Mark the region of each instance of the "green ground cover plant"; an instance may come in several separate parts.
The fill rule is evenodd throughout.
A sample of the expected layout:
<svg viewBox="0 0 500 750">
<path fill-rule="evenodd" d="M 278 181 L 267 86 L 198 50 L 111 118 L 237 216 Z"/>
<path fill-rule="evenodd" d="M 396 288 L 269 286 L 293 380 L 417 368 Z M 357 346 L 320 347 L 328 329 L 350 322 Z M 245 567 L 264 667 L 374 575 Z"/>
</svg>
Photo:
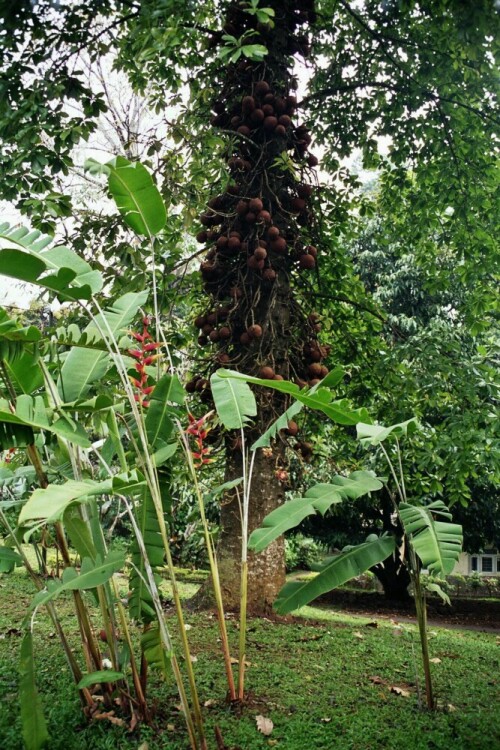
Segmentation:
<svg viewBox="0 0 500 750">
<path fill-rule="evenodd" d="M 429 630 L 430 646 L 439 709 L 435 712 L 419 711 L 418 633 L 416 627 L 352 616 L 306 606 L 290 620 L 248 619 L 248 701 L 234 713 L 224 699 L 226 687 L 216 639 L 217 623 L 213 613 L 187 615 L 193 658 L 209 737 L 218 725 L 227 747 L 259 750 L 269 747 L 297 750 L 314 747 L 320 750 L 361 750 L 368 748 L 421 750 L 434 749 L 476 750 L 500 745 L 500 723 L 490 709 L 499 698 L 499 639 L 496 634 L 438 628 Z M 87 723 L 80 710 L 77 691 L 67 678 L 67 668 L 48 619 L 41 616 L 35 630 L 36 670 L 54 750 L 160 750 L 185 750 L 188 742 L 179 712 L 170 707 L 166 716 L 163 707 L 174 705 L 175 685 L 173 680 L 151 679 L 150 698 L 159 711 L 151 726 L 132 732 L 105 719 Z M 0 746 L 6 750 L 22 750 L 18 693 L 17 661 L 21 639 L 19 629 L 33 586 L 23 571 L 0 579 Z M 70 598 L 59 609 L 72 645 L 79 641 Z M 238 639 L 236 620 L 229 618 L 227 624 L 232 653 L 237 653 Z M 274 724 L 269 736 L 258 732 L 256 717 L 270 719 Z M 192 596 L 198 584 L 180 583 L 182 596 Z M 170 591 L 165 581 L 159 587 L 168 613 Z M 424 702 L 423 678 L 419 676 L 420 701 Z M 126 594 L 126 579 L 120 580 L 120 590 Z M 98 612 L 89 600 L 91 613 Z"/>
</svg>

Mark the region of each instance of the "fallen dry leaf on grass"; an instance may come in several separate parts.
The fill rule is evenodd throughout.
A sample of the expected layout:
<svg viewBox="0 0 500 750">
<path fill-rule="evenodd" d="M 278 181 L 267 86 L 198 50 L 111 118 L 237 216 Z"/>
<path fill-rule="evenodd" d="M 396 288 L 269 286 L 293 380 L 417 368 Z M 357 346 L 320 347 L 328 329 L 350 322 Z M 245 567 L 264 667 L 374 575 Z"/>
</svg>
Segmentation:
<svg viewBox="0 0 500 750">
<path fill-rule="evenodd" d="M 238 659 L 234 657 L 230 657 L 230 663 L 233 664 L 239 664 L 239 659 Z M 251 667 L 251 662 L 247 661 L 244 661 L 244 665 L 247 667 Z"/>
<path fill-rule="evenodd" d="M 436 664 L 441 663 L 441 659 L 437 657 L 435 657 L 430 659 L 430 662 Z"/>
<path fill-rule="evenodd" d="M 364 639 L 364 638 L 363 634 L 359 631 L 355 631 L 353 634 L 356 638 L 360 639 Z"/>
<path fill-rule="evenodd" d="M 381 684 L 381 685 L 385 684 L 385 682 L 380 676 L 376 675 L 372 676 L 369 676 L 368 679 L 374 684 Z"/>
<path fill-rule="evenodd" d="M 266 736 L 270 735 L 273 729 L 274 725 L 271 719 L 265 717 L 261 715 L 256 715 L 256 722 L 257 728 L 259 732 Z"/>
<path fill-rule="evenodd" d="M 403 697 L 409 697 L 411 692 L 403 688 L 396 686 L 391 686 L 390 691 L 391 692 L 397 695 L 399 695 Z"/>
<path fill-rule="evenodd" d="M 107 720 L 116 725 L 121 726 L 126 726 L 126 722 L 122 719 L 115 716 L 113 711 L 108 711 L 110 712 L 94 713 L 92 717 L 93 720 Z"/>
</svg>

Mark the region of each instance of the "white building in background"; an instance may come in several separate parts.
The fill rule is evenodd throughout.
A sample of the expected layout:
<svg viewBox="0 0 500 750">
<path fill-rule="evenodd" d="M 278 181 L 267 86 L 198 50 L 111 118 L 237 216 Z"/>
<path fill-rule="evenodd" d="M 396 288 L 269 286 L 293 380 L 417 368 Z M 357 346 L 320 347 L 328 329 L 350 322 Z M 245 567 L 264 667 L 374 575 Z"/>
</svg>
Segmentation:
<svg viewBox="0 0 500 750">
<path fill-rule="evenodd" d="M 467 576 L 476 574 L 487 577 L 500 576 L 500 552 L 494 548 L 489 548 L 480 553 L 475 554 L 461 553 L 459 560 L 454 569 L 453 574 Z"/>
</svg>

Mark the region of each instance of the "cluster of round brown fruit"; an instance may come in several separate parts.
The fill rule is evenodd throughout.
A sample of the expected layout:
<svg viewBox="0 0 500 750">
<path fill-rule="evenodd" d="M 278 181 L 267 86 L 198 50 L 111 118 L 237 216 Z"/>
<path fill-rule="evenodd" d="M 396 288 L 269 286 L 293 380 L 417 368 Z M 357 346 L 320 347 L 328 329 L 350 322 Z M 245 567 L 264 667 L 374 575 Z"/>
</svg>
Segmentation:
<svg viewBox="0 0 500 750">
<path fill-rule="evenodd" d="M 282 63 L 279 76 L 271 63 L 271 55 L 304 53 L 308 46 L 307 36 L 294 33 L 299 25 L 314 21 L 314 2 L 309 0 L 281 3 L 270 0 L 267 4 L 276 10 L 276 26 L 280 25 L 278 50 L 274 48 L 271 28 L 256 22 L 244 3 L 232 4 L 224 32 L 237 38 L 247 31 L 253 22 L 256 36 L 252 41 L 267 45 L 269 52 L 268 65 L 245 60 L 225 68 L 224 80 L 213 106 L 212 126 L 232 134 L 225 151 L 230 180 L 225 191 L 211 198 L 200 218 L 201 226 L 196 239 L 208 249 L 200 268 L 204 288 L 213 301 L 195 320 L 200 345 L 216 344 L 215 359 L 218 365 L 233 365 L 267 379 L 293 378 L 300 385 L 312 385 L 327 374 L 328 370 L 322 362 L 329 352 L 316 341 L 320 325 L 317 315 L 304 313 L 299 305 L 292 303 L 293 291 L 290 282 L 295 275 L 316 268 L 318 252 L 312 240 L 311 229 L 314 219 L 311 203 L 314 196 L 310 170 L 318 165 L 318 159 L 309 150 L 311 136 L 307 125 L 295 123 L 298 106 L 293 78 Z M 209 395 L 208 379 L 200 375 L 188 383 L 188 391 Z M 287 294 L 291 311 L 287 324 L 273 319 L 274 311 L 286 303 Z"/>
</svg>

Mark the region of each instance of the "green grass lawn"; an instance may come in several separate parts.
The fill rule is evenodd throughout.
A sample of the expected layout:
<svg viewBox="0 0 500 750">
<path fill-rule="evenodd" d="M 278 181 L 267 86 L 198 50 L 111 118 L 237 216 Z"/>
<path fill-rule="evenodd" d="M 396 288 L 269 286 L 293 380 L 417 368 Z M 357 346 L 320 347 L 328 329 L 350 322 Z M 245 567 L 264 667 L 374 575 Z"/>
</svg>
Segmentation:
<svg viewBox="0 0 500 750">
<path fill-rule="evenodd" d="M 186 615 L 201 698 L 204 708 L 210 747 L 214 748 L 213 725 L 219 725 L 228 748 L 256 750 L 272 747 L 288 750 L 431 750 L 478 750 L 500 748 L 500 720 L 498 716 L 500 640 L 496 635 L 440 628 L 431 630 L 431 655 L 435 660 L 433 672 L 440 710 L 432 714 L 419 709 L 415 673 L 420 674 L 417 634 L 413 626 L 398 627 L 387 621 L 378 621 L 377 628 L 367 619 L 308 607 L 292 622 L 276 622 L 261 618 L 249 621 L 247 682 L 252 701 L 238 714 L 224 703 L 225 681 L 214 616 L 207 614 Z M 188 747 L 183 721 L 175 707 L 178 702 L 173 682 L 163 683 L 153 677 L 149 694 L 157 709 L 155 726 L 131 733 L 105 722 L 86 723 L 61 650 L 46 613 L 39 611 L 35 629 L 35 651 L 38 681 L 51 736 L 50 750 L 183 750 Z M 13 575 L 0 577 L 0 750 L 22 750 L 17 688 L 17 662 L 20 639 L 18 629 L 33 592 L 30 582 L 19 570 Z M 64 623 L 77 646 L 76 623 L 69 598 L 57 603 Z M 267 738 L 257 731 L 255 715 L 269 717 L 275 725 Z M 228 620 L 230 639 L 236 656 L 238 632 L 235 619 Z M 185 583 L 182 590 L 187 597 L 195 591 L 198 584 Z M 404 693 L 390 691 L 399 687 Z"/>
</svg>

